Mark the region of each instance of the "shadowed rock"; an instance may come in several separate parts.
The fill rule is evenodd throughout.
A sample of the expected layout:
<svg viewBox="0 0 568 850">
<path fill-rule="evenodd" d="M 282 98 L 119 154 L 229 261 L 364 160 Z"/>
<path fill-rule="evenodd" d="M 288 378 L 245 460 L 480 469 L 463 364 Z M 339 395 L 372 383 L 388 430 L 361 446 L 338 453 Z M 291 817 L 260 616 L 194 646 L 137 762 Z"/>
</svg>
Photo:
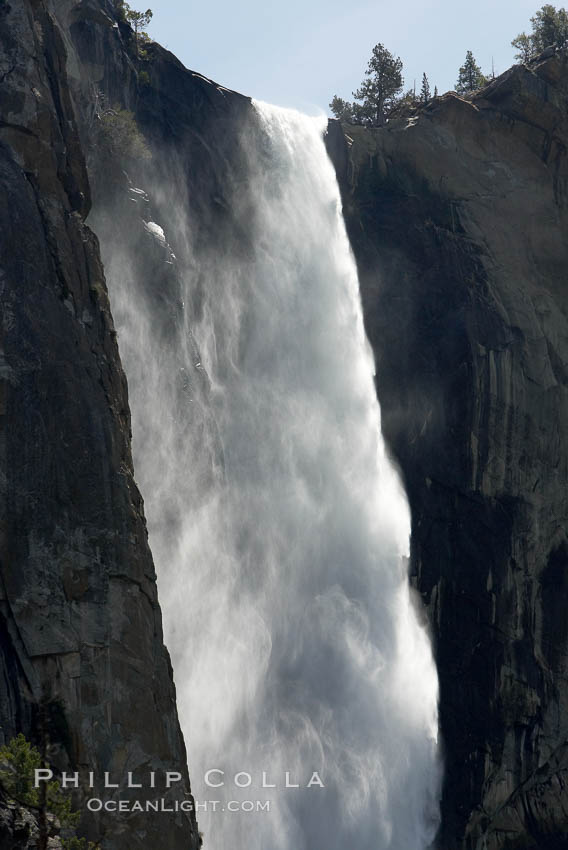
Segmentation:
<svg viewBox="0 0 568 850">
<path fill-rule="evenodd" d="M 467 100 L 450 93 L 376 131 L 329 122 L 328 146 L 341 181 L 347 225 L 359 268 L 367 331 L 375 352 L 384 431 L 404 476 L 413 514 L 412 576 L 430 611 L 440 678 L 440 706 L 446 776 L 443 797 L 442 847 L 516 848 L 565 846 L 568 818 L 563 795 L 567 767 L 565 742 L 568 734 L 567 637 L 566 615 L 568 554 L 566 539 L 568 443 L 565 436 L 568 407 L 568 238 L 568 61 L 565 51 L 529 67 L 516 66 Z"/>
<path fill-rule="evenodd" d="M 163 641 L 154 570 L 147 542 L 142 500 L 134 482 L 130 449 L 130 419 L 125 378 L 121 368 L 97 239 L 83 221 L 90 207 L 90 188 L 66 71 L 67 55 L 61 33 L 43 0 L 23 0 L 0 8 L 0 285 L 2 320 L 0 327 L 0 413 L 1 525 L 0 529 L 1 735 L 4 740 L 21 731 L 41 747 L 47 743 L 49 758 L 59 769 L 93 771 L 102 779 L 104 770 L 123 779 L 128 771 L 147 778 L 150 771 L 179 770 L 184 779 L 166 795 L 170 801 L 186 799 L 189 790 L 184 743 L 178 726 L 171 666 Z M 85 816 L 83 826 L 89 836 L 107 848 L 194 848 L 200 844 L 193 815 Z M 124 797 L 158 798 L 162 788 L 148 789 L 118 792 Z"/>
</svg>

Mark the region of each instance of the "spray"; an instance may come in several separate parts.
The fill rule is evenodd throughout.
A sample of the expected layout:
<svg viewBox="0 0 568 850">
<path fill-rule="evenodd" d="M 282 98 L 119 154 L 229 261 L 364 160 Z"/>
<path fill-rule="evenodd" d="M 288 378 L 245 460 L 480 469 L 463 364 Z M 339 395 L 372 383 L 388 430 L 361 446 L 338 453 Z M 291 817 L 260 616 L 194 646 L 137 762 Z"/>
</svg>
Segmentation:
<svg viewBox="0 0 568 850">
<path fill-rule="evenodd" d="M 405 565 L 409 539 L 409 510 L 400 480 L 385 451 L 373 376 L 374 362 L 364 333 L 356 270 L 344 226 L 337 183 L 323 143 L 324 121 L 256 102 L 258 133 L 251 134 L 247 178 L 251 197 L 250 250 L 235 254 L 230 243 L 195 251 L 181 282 L 181 302 L 193 302 L 197 267 L 201 278 L 198 312 L 181 312 L 169 337 L 156 333 L 155 314 L 138 295 L 129 257 L 115 253 L 105 258 L 121 354 L 129 381 L 136 474 L 145 502 L 168 644 L 173 660 L 181 721 L 186 738 L 199 822 L 208 847 L 241 850 L 387 850 L 424 850 L 436 833 L 439 772 L 437 753 L 437 679 L 428 637 L 411 604 Z M 184 200 L 177 233 L 185 232 L 191 255 L 191 203 Z M 201 385 L 186 378 L 189 364 L 205 377 Z M 171 205 L 173 185 L 155 194 Z M 149 227 L 162 240 L 160 227 Z"/>
</svg>

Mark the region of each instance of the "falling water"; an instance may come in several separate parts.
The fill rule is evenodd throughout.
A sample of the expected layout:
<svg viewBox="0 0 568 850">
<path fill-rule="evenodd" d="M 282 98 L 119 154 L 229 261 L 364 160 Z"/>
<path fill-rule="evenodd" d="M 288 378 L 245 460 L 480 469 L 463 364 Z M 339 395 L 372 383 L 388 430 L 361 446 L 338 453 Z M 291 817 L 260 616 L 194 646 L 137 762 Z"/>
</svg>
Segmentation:
<svg viewBox="0 0 568 850">
<path fill-rule="evenodd" d="M 155 317 L 136 294 L 126 258 L 109 258 L 109 279 L 122 356 L 129 380 L 137 476 L 145 501 L 169 648 L 172 654 L 181 716 L 205 846 L 219 850 L 417 850 L 427 847 L 435 831 L 437 812 L 437 680 L 428 639 L 411 604 L 404 560 L 409 542 L 409 510 L 399 479 L 384 450 L 373 376 L 373 359 L 364 335 L 356 271 L 342 219 L 338 186 L 322 140 L 324 121 L 256 103 L 261 132 L 251 143 L 248 182 L 254 202 L 248 227 L 253 230 L 252 255 L 245 259 L 221 244 L 202 262 L 200 308 L 171 351 L 155 331 Z M 182 412 L 187 385 L 179 379 L 180 362 L 195 362 L 209 380 L 206 403 L 190 392 L 191 422 Z M 207 787 L 203 776 L 212 768 L 224 771 L 224 787 Z M 183 300 L 190 304 L 196 275 L 187 271 Z M 227 811 L 230 802 L 249 801 L 255 811 Z M 315 771 L 323 785 L 306 786 Z"/>
</svg>

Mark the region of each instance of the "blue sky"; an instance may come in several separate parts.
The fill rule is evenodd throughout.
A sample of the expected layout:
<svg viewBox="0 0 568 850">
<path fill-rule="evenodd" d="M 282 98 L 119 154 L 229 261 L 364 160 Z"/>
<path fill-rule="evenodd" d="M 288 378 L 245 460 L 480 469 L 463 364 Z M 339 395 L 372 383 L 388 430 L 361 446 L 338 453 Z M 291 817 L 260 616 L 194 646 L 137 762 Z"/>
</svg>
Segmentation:
<svg viewBox="0 0 568 850">
<path fill-rule="evenodd" d="M 432 88 L 437 83 L 440 93 L 453 87 L 466 52 L 470 48 L 485 72 L 490 72 L 493 58 L 497 74 L 509 67 L 515 59 L 510 40 L 522 30 L 530 30 L 530 18 L 543 3 L 536 0 L 478 0 L 474 3 L 461 0 L 406 0 L 396 3 L 391 0 L 286 0 L 277 3 L 270 0 L 214 0 L 189 3 L 185 0 L 156 0 L 150 5 L 155 15 L 148 29 L 150 35 L 174 53 L 188 67 L 244 94 L 282 106 L 290 106 L 311 113 L 326 110 L 333 93 L 348 99 L 361 80 L 373 45 L 380 42 L 404 61 L 405 88 L 412 87 L 415 78 L 419 89 L 423 70 L 428 74 Z M 141 4 L 132 1 L 133 8 L 142 8 Z"/>
</svg>

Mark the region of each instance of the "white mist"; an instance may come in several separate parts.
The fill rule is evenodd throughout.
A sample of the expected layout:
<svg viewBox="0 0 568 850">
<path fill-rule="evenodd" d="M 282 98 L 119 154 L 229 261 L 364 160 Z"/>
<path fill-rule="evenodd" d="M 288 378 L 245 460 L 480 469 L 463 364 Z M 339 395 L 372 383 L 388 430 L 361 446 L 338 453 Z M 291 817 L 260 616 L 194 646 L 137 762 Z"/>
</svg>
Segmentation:
<svg viewBox="0 0 568 850">
<path fill-rule="evenodd" d="M 437 755 L 437 679 L 428 638 L 412 607 L 403 557 L 408 554 L 409 512 L 400 481 L 385 452 L 373 376 L 373 360 L 364 334 L 356 271 L 342 219 L 338 186 L 322 140 L 326 121 L 256 103 L 263 132 L 251 142 L 249 184 L 253 197 L 253 256 L 244 263 L 221 243 L 211 251 L 199 323 L 192 327 L 211 386 L 208 410 L 198 411 L 193 429 L 180 412 L 179 384 L 169 379 L 180 363 L 193 359 L 188 329 L 181 350 L 171 351 L 153 333 L 153 319 L 129 279 L 125 258 L 110 258 L 108 274 L 122 357 L 129 382 L 137 479 L 144 497 L 169 649 L 172 655 L 182 725 L 186 738 L 194 793 L 199 802 L 219 800 L 218 809 L 197 812 L 206 847 L 223 850 L 425 850 L 436 829 L 439 770 Z M 227 812 L 229 801 L 270 801 L 270 811 Z M 203 779 L 211 769 L 225 772 L 212 774 L 222 787 L 210 788 Z M 305 788 L 315 770 L 325 785 Z M 233 779 L 244 772 L 252 781 L 242 788 Z M 186 300 L 191 301 L 192 276 L 188 273 Z"/>
</svg>

